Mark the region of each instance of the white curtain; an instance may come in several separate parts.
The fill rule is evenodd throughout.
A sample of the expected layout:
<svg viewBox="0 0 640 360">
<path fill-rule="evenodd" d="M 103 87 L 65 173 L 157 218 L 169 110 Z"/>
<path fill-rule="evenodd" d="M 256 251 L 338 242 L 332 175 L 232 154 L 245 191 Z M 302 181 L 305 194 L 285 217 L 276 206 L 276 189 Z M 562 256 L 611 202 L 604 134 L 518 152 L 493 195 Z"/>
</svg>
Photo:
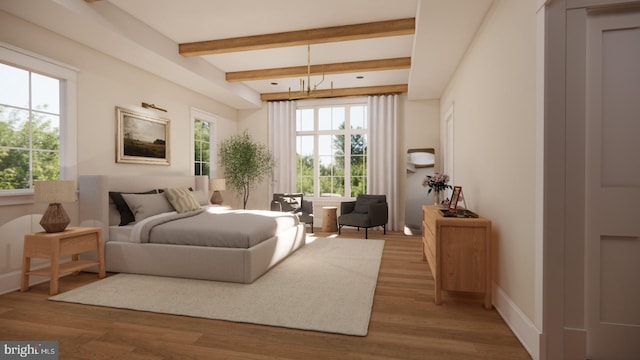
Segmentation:
<svg viewBox="0 0 640 360">
<path fill-rule="evenodd" d="M 398 145 L 398 95 L 382 95 L 380 96 L 369 96 L 368 101 L 368 112 L 370 131 L 370 137 L 368 145 L 369 153 L 369 162 L 368 169 L 369 179 L 368 194 L 385 194 L 389 207 L 389 221 L 387 225 L 387 230 L 401 231 L 400 217 L 399 164 L 397 151 Z"/>
<path fill-rule="evenodd" d="M 273 180 L 269 197 L 272 198 L 272 193 L 291 192 L 295 192 L 295 178 L 296 174 L 295 161 L 296 148 L 295 144 L 296 136 L 296 101 L 268 102 L 269 134 L 269 146 L 271 151 L 275 158 L 276 164 L 273 174 Z"/>
</svg>

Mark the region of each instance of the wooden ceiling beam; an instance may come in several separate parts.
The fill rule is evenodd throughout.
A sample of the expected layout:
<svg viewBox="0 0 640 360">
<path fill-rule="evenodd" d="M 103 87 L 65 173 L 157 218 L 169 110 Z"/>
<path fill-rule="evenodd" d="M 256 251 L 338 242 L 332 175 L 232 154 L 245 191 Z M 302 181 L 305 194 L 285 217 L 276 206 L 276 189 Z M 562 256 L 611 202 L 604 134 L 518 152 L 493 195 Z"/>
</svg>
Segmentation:
<svg viewBox="0 0 640 360">
<path fill-rule="evenodd" d="M 411 57 L 398 58 L 374 60 L 340 63 L 313 65 L 310 66 L 310 75 L 334 74 L 358 72 L 406 69 L 411 68 Z M 298 66 L 292 67 L 267 69 L 226 72 L 226 80 L 230 82 L 234 82 L 260 80 L 280 78 L 285 78 L 306 76 L 308 72 L 307 66 Z"/>
<path fill-rule="evenodd" d="M 261 94 L 261 101 L 267 101 L 296 100 L 304 99 L 337 97 L 356 96 L 376 95 L 398 93 L 406 93 L 408 90 L 408 84 L 399 84 L 397 85 L 390 85 L 366 87 L 345 88 L 339 89 L 316 90 L 307 95 L 298 91 L 271 93 L 265 93 Z"/>
<path fill-rule="evenodd" d="M 184 56 L 198 56 L 243 51 L 312 44 L 364 39 L 389 36 L 408 35 L 415 33 L 415 18 L 407 18 L 394 20 L 321 28 L 242 37 L 195 42 L 179 44 L 179 53 Z"/>
</svg>

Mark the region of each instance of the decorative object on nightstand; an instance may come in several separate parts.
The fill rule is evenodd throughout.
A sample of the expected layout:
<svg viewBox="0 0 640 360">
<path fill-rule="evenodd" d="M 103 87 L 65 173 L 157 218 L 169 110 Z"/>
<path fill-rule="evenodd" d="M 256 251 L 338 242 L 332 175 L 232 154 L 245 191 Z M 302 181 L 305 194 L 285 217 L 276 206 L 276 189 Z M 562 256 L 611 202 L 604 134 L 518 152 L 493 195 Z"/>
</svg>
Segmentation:
<svg viewBox="0 0 640 360">
<path fill-rule="evenodd" d="M 221 205 L 223 201 L 223 198 L 220 192 L 226 190 L 226 184 L 225 179 L 211 179 L 209 185 L 213 192 L 211 199 L 211 204 Z"/>
<path fill-rule="evenodd" d="M 74 181 L 64 180 L 56 181 L 35 181 L 35 202 L 48 203 L 49 205 L 42 217 L 40 224 L 48 233 L 54 233 L 64 231 L 71 221 L 61 203 L 66 202 L 72 202 L 76 201 L 76 187 Z"/>
</svg>

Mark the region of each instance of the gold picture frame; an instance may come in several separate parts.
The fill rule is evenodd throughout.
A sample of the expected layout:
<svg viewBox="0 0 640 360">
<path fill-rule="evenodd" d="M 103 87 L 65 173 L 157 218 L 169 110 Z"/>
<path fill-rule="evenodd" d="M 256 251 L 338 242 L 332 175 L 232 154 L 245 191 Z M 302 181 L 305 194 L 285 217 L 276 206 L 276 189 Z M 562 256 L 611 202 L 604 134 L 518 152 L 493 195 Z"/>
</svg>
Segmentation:
<svg viewBox="0 0 640 360">
<path fill-rule="evenodd" d="M 117 132 L 116 163 L 125 163 L 159 165 L 170 165 L 170 143 L 169 138 L 170 120 L 137 112 L 121 107 L 116 107 Z"/>
</svg>

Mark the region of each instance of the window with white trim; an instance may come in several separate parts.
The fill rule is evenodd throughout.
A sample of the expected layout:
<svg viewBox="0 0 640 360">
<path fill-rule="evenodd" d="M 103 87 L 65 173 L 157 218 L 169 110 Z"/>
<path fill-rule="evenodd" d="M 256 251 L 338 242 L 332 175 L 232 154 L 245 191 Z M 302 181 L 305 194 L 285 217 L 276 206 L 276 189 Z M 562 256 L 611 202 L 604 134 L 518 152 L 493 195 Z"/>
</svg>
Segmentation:
<svg viewBox="0 0 640 360">
<path fill-rule="evenodd" d="M 0 43 L 0 193 L 21 195 L 31 192 L 35 181 L 44 180 L 75 179 L 76 175 L 75 134 L 75 113 L 71 114 L 68 109 L 75 106 L 75 69 L 58 64 L 54 61 L 5 44 Z"/>
<path fill-rule="evenodd" d="M 216 166 L 217 158 L 215 149 L 217 148 L 216 123 L 217 119 L 215 115 L 194 108 L 191 110 L 192 128 L 193 140 L 192 144 L 193 148 L 193 174 L 207 176 L 213 179 Z"/>
<path fill-rule="evenodd" d="M 367 168 L 368 156 L 367 147 L 368 139 L 367 106 L 366 99 L 354 99 L 349 102 L 341 101 L 331 104 L 309 105 L 299 104 L 296 111 L 296 191 L 301 192 L 308 196 L 319 197 L 355 197 L 360 194 L 367 194 Z"/>
</svg>

